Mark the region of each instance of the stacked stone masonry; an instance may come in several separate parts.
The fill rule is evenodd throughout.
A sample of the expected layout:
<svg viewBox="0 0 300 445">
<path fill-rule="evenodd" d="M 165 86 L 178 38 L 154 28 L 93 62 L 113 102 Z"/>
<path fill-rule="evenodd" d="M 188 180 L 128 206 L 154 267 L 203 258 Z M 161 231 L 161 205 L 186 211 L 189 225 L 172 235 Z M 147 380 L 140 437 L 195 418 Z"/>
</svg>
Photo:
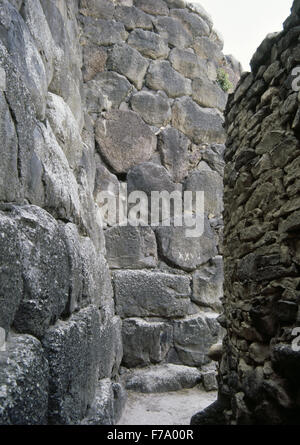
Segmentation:
<svg viewBox="0 0 300 445">
<path fill-rule="evenodd" d="M 300 409 L 299 374 L 300 366 L 299 343 L 297 338 L 299 334 L 300 270 L 299 254 L 300 204 L 300 141 L 299 75 L 300 57 L 300 1 L 295 0 L 292 9 L 292 15 L 285 21 L 283 32 L 268 35 L 258 49 L 251 61 L 252 73 L 244 73 L 234 94 L 230 96 L 226 111 L 227 140 L 225 153 L 224 232 L 224 265 L 225 273 L 224 296 L 224 313 L 221 317 L 221 322 L 226 331 L 218 372 L 219 397 L 216 403 L 193 417 L 192 424 L 299 424 Z"/>
<path fill-rule="evenodd" d="M 0 424 L 115 424 L 119 419 L 126 400 L 125 386 L 142 390 L 173 390 L 212 380 L 207 350 L 221 337 L 221 329 L 216 320 L 221 308 L 223 275 L 222 258 L 222 183 L 225 134 L 222 114 L 228 97 L 216 81 L 219 68 L 225 69 L 234 85 L 240 76 L 240 65 L 222 53 L 223 43 L 203 8 L 178 0 L 69 0 L 0 0 L 0 208 L 0 326 L 6 337 L 0 352 Z M 152 191 L 205 190 L 205 233 L 200 239 L 184 238 L 184 227 L 137 227 L 113 225 L 109 218 L 101 221 L 100 192 L 109 191 L 121 197 L 126 183 L 129 191 L 140 190 L 149 195 Z M 148 372 L 149 385 L 136 373 Z M 160 380 L 155 384 L 157 366 Z"/>
</svg>

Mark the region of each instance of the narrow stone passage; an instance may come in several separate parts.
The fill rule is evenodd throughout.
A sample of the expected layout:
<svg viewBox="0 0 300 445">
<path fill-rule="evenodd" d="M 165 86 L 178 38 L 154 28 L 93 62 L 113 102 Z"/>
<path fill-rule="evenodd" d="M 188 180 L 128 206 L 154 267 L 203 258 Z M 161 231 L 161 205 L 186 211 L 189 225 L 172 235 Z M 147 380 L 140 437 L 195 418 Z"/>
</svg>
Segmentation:
<svg viewBox="0 0 300 445">
<path fill-rule="evenodd" d="M 189 425 L 191 418 L 199 408 L 202 410 L 215 401 L 217 397 L 217 391 L 207 392 L 197 386 L 195 388 L 165 393 L 147 394 L 128 391 L 128 398 L 126 406 L 118 425 Z"/>
</svg>

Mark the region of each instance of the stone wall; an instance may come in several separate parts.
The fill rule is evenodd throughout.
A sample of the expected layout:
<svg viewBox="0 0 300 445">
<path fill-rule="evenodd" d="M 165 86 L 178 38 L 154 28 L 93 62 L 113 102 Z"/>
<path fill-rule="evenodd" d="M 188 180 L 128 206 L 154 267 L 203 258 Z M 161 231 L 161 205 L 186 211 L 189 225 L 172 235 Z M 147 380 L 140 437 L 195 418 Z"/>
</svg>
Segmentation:
<svg viewBox="0 0 300 445">
<path fill-rule="evenodd" d="M 225 136 L 222 113 L 228 97 L 216 82 L 219 68 L 227 72 L 235 84 L 241 69 L 233 58 L 222 55 L 222 42 L 206 12 L 181 0 L 137 0 L 133 1 L 89 0 L 0 0 L 0 148 L 2 161 L 0 167 L 0 326 L 6 337 L 0 353 L 0 424 L 113 424 L 119 419 L 126 398 L 119 374 L 122 361 L 122 376 L 127 376 L 126 369 L 167 363 L 167 375 L 175 379 L 167 387 L 173 389 L 209 380 L 207 349 L 219 339 L 220 329 L 216 321 L 222 295 L 222 194 L 223 156 Z M 121 196 L 125 182 L 129 191 L 176 190 L 204 190 L 206 198 L 205 235 L 200 239 L 184 239 L 183 228 L 111 226 L 109 219 L 102 225 L 99 194 L 107 190 Z M 135 383 L 126 377 L 128 387 Z"/>
<path fill-rule="evenodd" d="M 300 70 L 293 72 L 300 64 L 300 1 L 294 0 L 291 16 L 286 21 L 282 32 L 268 35 L 258 49 L 251 61 L 252 72 L 244 74 L 234 94 L 230 96 L 226 111 L 226 127 L 228 135 L 225 153 L 224 267 L 225 271 L 224 298 L 224 313 L 220 319 L 227 332 L 223 345 L 223 354 L 219 366 L 219 401 L 193 418 L 192 423 L 267 424 L 299 424 L 299 376 L 300 356 L 295 327 L 299 327 L 299 304 L 300 300 L 299 259 L 300 200 L 299 196 L 300 128 L 299 87 L 297 79 Z"/>
</svg>

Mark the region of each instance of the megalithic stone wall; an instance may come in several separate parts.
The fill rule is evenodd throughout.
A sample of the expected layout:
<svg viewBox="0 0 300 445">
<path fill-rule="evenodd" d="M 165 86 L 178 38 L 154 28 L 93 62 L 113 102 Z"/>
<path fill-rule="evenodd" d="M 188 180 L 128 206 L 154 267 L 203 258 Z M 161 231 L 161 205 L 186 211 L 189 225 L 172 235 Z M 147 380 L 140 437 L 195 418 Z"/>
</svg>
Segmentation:
<svg viewBox="0 0 300 445">
<path fill-rule="evenodd" d="M 114 424 L 120 416 L 126 397 L 120 378 L 120 364 L 130 367 L 167 363 L 175 381 L 186 381 L 187 369 L 194 385 L 202 375 L 200 371 L 181 367 L 178 378 L 176 364 L 200 367 L 208 362 L 205 351 L 220 335 L 216 319 L 222 295 L 222 194 L 223 156 L 225 136 L 222 113 L 227 97 L 216 81 L 219 68 L 225 69 L 234 85 L 240 75 L 240 68 L 233 58 L 223 56 L 221 40 L 205 10 L 178 0 L 137 0 L 133 1 L 89 0 L 0 0 L 0 329 L 0 424 Z M 176 190 L 181 183 L 186 190 L 204 190 L 207 199 L 205 233 L 202 239 L 185 240 L 179 227 L 157 228 L 111 227 L 108 220 L 104 231 L 100 220 L 99 193 L 108 190 L 119 194 L 122 183 L 127 183 L 129 190 Z M 113 270 L 113 287 L 109 267 Z"/>
<path fill-rule="evenodd" d="M 194 417 L 192 423 L 197 424 L 218 423 L 241 424 L 299 424 L 300 409 L 299 400 L 299 377 L 300 363 L 299 340 L 299 272 L 300 186 L 299 182 L 300 160 L 300 110 L 299 106 L 300 76 L 300 1 L 295 0 L 292 9 L 292 15 L 285 21 L 283 32 L 268 35 L 251 60 L 252 72 L 243 75 L 234 95 L 230 96 L 226 111 L 226 127 L 228 135 L 225 153 L 224 267 L 225 271 L 223 325 L 226 329 L 222 356 L 219 366 L 219 401 Z"/>
</svg>

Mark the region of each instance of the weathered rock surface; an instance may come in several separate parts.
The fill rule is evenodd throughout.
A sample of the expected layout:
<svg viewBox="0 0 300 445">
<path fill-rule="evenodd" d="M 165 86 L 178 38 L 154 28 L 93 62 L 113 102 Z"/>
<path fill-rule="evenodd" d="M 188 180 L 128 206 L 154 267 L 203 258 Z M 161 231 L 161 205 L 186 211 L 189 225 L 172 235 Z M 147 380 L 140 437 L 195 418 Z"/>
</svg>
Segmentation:
<svg viewBox="0 0 300 445">
<path fill-rule="evenodd" d="M 106 231 L 105 234 L 107 254 L 107 258 L 110 268 L 115 269 L 123 268 L 130 269 L 155 268 L 157 264 L 157 248 L 155 235 L 151 228 L 147 227 L 117 226 Z"/>
<path fill-rule="evenodd" d="M 154 126 L 161 127 L 166 126 L 170 122 L 171 118 L 171 108 L 167 96 L 162 93 L 155 94 L 151 92 L 146 91 L 142 91 L 133 95 L 131 99 L 131 105 L 132 109 L 142 117 L 147 124 Z"/>
<path fill-rule="evenodd" d="M 173 98 L 187 95 L 187 96 L 191 94 L 191 81 L 188 79 L 186 79 L 180 74 L 173 69 L 168 61 L 153 61 L 150 66 L 146 76 L 146 85 L 150 88 L 154 90 L 160 90 L 164 91 L 169 97 Z"/>
<path fill-rule="evenodd" d="M 43 425 L 47 424 L 48 400 L 48 364 L 40 342 L 35 338 L 28 335 L 22 336 L 13 336 L 6 344 L 6 351 L 0 353 L 0 425 Z"/>
<path fill-rule="evenodd" d="M 119 271 L 114 273 L 114 281 L 116 305 L 117 312 L 122 318 L 135 317 L 161 317 L 168 318 L 182 316 L 186 313 L 190 300 L 190 281 L 188 277 L 177 275 L 166 274 L 158 272 L 134 271 Z"/>
<path fill-rule="evenodd" d="M 165 358 L 170 348 L 173 341 L 173 330 L 172 325 L 162 322 L 149 322 L 145 320 L 136 318 L 131 318 L 123 321 L 122 332 L 124 351 L 122 364 L 128 368 L 143 366 L 159 363 Z"/>
<path fill-rule="evenodd" d="M 189 169 L 189 154 L 188 150 L 191 142 L 185 135 L 174 128 L 169 127 L 160 132 L 158 146 L 161 156 L 164 167 L 168 170 L 172 177 L 175 182 L 180 182 L 187 176 Z"/>
<path fill-rule="evenodd" d="M 197 385 L 201 380 L 201 373 L 198 369 L 186 366 L 168 364 L 164 365 L 158 365 L 150 367 L 146 369 L 137 369 L 128 373 L 128 375 L 125 375 L 126 389 L 144 393 L 157 393 L 171 391 L 176 391 L 185 388 L 191 388 Z"/>
<path fill-rule="evenodd" d="M 131 111 L 111 111 L 103 118 L 99 118 L 96 124 L 96 139 L 98 143 L 99 150 L 116 173 L 126 172 L 132 167 L 150 158 L 156 148 L 156 138 L 154 134 L 151 130 L 142 120 L 137 114 Z M 122 138 L 126 133 L 126 139 Z"/>
<path fill-rule="evenodd" d="M 165 58 L 168 56 L 169 50 L 167 43 L 163 38 L 156 34 L 152 32 L 139 29 L 132 31 L 128 40 L 128 44 L 136 49 L 143 55 L 150 58 L 155 59 Z"/>
<path fill-rule="evenodd" d="M 217 312 L 221 310 L 221 299 L 223 296 L 223 262 L 222 257 L 218 256 L 211 260 L 212 265 L 205 265 L 200 268 L 193 275 L 193 288 L 192 301 L 201 306 L 209 307 Z"/>
</svg>

